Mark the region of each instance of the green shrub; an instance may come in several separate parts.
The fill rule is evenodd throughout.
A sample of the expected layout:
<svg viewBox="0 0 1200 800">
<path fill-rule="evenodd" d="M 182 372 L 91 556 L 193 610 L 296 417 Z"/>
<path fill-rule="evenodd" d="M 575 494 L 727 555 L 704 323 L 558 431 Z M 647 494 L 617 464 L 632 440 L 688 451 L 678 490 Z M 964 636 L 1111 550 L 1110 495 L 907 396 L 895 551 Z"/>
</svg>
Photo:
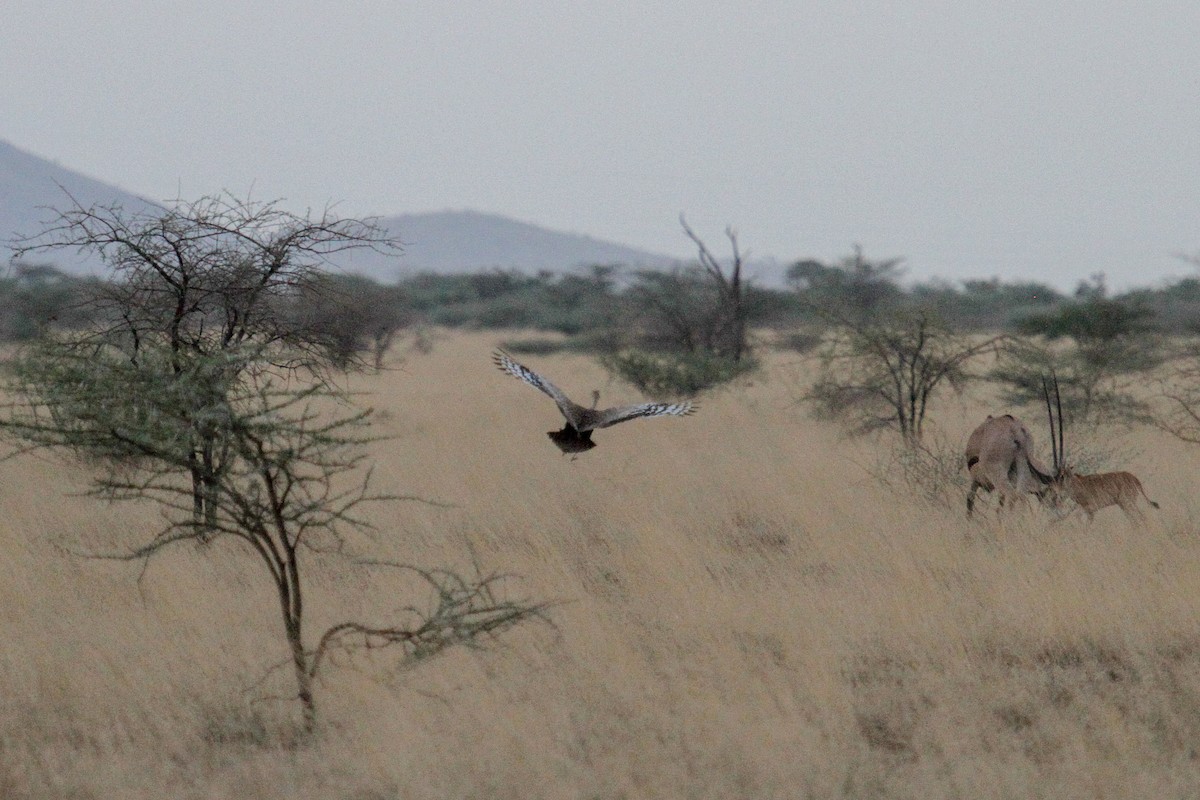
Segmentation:
<svg viewBox="0 0 1200 800">
<path fill-rule="evenodd" d="M 657 399 L 693 396 L 705 390 L 728 382 L 756 367 L 756 362 L 744 358 L 740 361 L 701 352 L 666 355 L 658 355 L 632 349 L 601 356 L 599 361 L 607 370 L 632 384 L 648 396 Z"/>
<path fill-rule="evenodd" d="M 824 339 L 823 334 L 815 330 L 800 330 L 783 335 L 778 342 L 780 349 L 790 350 L 802 354 L 811 353 L 821 345 Z"/>
<path fill-rule="evenodd" d="M 569 342 L 562 339 L 538 338 L 527 338 L 529 339 L 506 340 L 501 343 L 501 347 L 510 353 L 518 355 L 550 355 L 568 349 Z"/>
</svg>

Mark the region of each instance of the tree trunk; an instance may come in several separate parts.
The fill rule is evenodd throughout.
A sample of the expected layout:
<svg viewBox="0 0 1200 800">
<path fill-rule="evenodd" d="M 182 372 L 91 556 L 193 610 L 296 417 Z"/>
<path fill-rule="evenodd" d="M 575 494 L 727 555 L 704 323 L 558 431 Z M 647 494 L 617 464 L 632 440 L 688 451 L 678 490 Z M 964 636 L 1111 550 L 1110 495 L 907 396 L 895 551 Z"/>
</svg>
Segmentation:
<svg viewBox="0 0 1200 800">
<path fill-rule="evenodd" d="M 300 587 L 281 585 L 279 591 L 288 643 L 292 656 L 293 665 L 298 687 L 298 697 L 301 707 L 305 731 L 310 733 L 315 729 L 316 717 L 315 701 L 312 689 L 312 677 L 309 669 L 308 656 L 304 648 L 302 636 L 302 620 L 298 611 L 300 606 L 297 601 L 293 607 L 293 592 L 298 593 Z"/>
<path fill-rule="evenodd" d="M 192 485 L 193 509 L 193 524 L 198 525 L 206 522 L 205 509 L 206 493 L 203 476 L 203 468 L 196 462 L 194 454 L 191 459 L 190 473 Z"/>
<path fill-rule="evenodd" d="M 209 440 L 204 443 L 203 449 L 202 484 L 204 523 L 209 532 L 216 530 L 217 499 L 216 495 L 220 490 L 216 475 L 213 451 L 213 442 Z"/>
<path fill-rule="evenodd" d="M 204 530 L 200 531 L 200 538 L 206 540 L 208 536 L 216 527 L 217 499 L 215 495 L 219 488 L 216 482 L 210 478 L 211 474 L 207 466 L 194 466 L 190 468 L 192 484 L 193 509 L 192 516 L 194 525 L 199 529 L 202 525 Z"/>
<path fill-rule="evenodd" d="M 314 697 L 312 689 L 312 677 L 308 668 L 308 657 L 304 649 L 301 634 L 300 620 L 289 620 L 287 622 L 287 636 L 292 653 L 294 669 L 298 685 L 298 698 L 301 705 L 305 731 L 310 733 L 315 729 L 316 719 L 316 710 Z"/>
<path fill-rule="evenodd" d="M 304 720 L 304 729 L 310 734 L 317 725 L 317 703 L 312 694 L 312 673 L 308 666 L 308 655 L 304 648 L 304 617 L 304 604 L 300 599 L 300 575 L 295 563 L 295 553 L 290 553 L 287 566 L 283 569 L 281 575 L 276 575 L 276 585 L 283 614 L 283 629 L 288 638 L 288 647 L 292 652 L 292 665 L 296 678 L 296 695 L 300 700 L 300 710 Z"/>
</svg>

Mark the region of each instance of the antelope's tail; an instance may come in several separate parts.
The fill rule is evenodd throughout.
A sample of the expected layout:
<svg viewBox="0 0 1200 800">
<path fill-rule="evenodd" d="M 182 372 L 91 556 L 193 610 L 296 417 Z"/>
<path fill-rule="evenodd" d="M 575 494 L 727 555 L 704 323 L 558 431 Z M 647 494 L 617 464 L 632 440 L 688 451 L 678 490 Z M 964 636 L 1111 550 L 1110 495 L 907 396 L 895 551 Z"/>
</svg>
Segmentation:
<svg viewBox="0 0 1200 800">
<path fill-rule="evenodd" d="M 1138 487 L 1142 495 L 1152 507 L 1156 509 L 1161 509 L 1160 505 L 1156 502 L 1149 498 L 1143 487 L 1139 482 Z"/>
</svg>

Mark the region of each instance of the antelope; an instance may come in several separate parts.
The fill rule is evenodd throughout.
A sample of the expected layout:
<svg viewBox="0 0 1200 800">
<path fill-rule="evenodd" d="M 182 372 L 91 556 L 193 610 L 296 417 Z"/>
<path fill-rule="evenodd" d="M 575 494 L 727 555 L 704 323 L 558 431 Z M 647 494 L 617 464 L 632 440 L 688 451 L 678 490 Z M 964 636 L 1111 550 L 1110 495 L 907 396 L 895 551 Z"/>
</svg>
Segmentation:
<svg viewBox="0 0 1200 800">
<path fill-rule="evenodd" d="M 502 350 L 496 350 L 493 354 L 493 361 L 502 371 L 527 383 L 551 397 L 567 422 L 560 431 L 551 431 L 546 434 L 564 454 L 584 453 L 597 445 L 591 439 L 593 430 L 639 418 L 661 416 L 686 416 L 694 412 L 698 406 L 689 401 L 678 403 L 644 403 L 597 409 L 599 391 L 593 391 L 593 404 L 591 408 L 587 408 L 572 401 L 557 387 L 547 379 L 514 360 Z"/>
<path fill-rule="evenodd" d="M 966 467 L 972 479 L 966 502 L 968 518 L 972 515 L 977 491 L 981 488 L 988 492 L 998 491 L 1002 508 L 1006 499 L 1024 499 L 1031 493 L 1043 499 L 1054 477 L 1032 454 L 1032 436 L 1024 423 L 1009 413 L 1001 416 L 989 416 L 970 436 L 965 449 Z"/>
<path fill-rule="evenodd" d="M 1085 513 L 1089 522 L 1093 521 L 1096 511 L 1114 505 L 1118 506 L 1131 522 L 1144 523 L 1145 518 L 1138 501 L 1143 498 L 1154 508 L 1160 508 L 1159 504 L 1148 497 L 1140 480 L 1133 474 L 1127 471 L 1110 472 L 1085 475 L 1078 474 L 1066 463 L 1061 402 L 1058 402 L 1057 446 L 1055 447 L 1055 420 L 1050 411 L 1048 390 L 1044 383 L 1043 387 L 1050 422 L 1055 471 L 1053 489 L 1056 496 L 1065 495 L 1076 503 Z M 1056 401 L 1058 397 L 1058 387 L 1055 379 Z"/>
<path fill-rule="evenodd" d="M 1096 511 L 1114 505 L 1118 506 L 1131 521 L 1141 523 L 1145 521 L 1145 516 L 1137 503 L 1142 497 L 1154 508 L 1160 508 L 1159 504 L 1148 497 L 1140 480 L 1132 473 L 1125 471 L 1111 472 L 1086 475 L 1078 475 L 1069 467 L 1063 467 L 1058 484 L 1063 492 L 1085 512 L 1089 522 L 1093 520 Z"/>
</svg>

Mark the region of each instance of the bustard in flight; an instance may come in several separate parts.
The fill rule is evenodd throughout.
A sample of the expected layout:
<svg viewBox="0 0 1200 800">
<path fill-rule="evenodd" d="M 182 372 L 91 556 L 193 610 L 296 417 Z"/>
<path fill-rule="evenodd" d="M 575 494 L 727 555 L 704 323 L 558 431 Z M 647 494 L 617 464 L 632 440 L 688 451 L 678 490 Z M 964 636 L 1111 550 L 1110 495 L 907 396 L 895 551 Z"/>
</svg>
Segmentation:
<svg viewBox="0 0 1200 800">
<path fill-rule="evenodd" d="M 626 405 L 603 409 L 596 409 L 599 397 L 599 391 L 593 391 L 593 406 L 589 408 L 576 404 L 551 382 L 514 360 L 505 352 L 498 350 L 493 353 L 493 360 L 501 370 L 528 383 L 548 395 L 553 399 L 567 421 L 562 430 L 547 432 L 548 436 L 563 453 L 582 453 L 596 446 L 591 437 L 593 430 L 607 427 L 632 419 L 667 415 L 680 416 L 691 414 L 698 406 L 689 401 L 678 403 L 660 403 L 656 402 Z"/>
</svg>

